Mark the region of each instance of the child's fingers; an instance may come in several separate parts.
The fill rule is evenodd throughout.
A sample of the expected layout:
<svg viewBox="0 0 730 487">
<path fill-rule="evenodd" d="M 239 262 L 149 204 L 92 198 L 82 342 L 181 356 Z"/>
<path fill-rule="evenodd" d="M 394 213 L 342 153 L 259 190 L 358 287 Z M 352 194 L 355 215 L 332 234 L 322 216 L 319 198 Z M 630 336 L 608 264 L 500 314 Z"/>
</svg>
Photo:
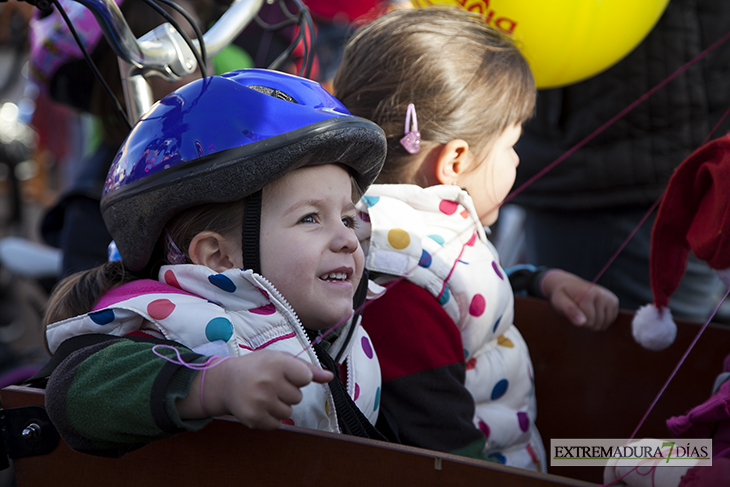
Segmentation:
<svg viewBox="0 0 730 487">
<path fill-rule="evenodd" d="M 292 407 L 290 405 L 283 402 L 275 402 L 270 405 L 268 411 L 269 417 L 273 420 L 274 428 L 276 428 L 280 425 L 281 421 L 291 418 L 293 411 Z"/>
<path fill-rule="evenodd" d="M 602 317 L 601 321 L 597 322 L 595 329 L 600 331 L 605 330 L 611 326 L 618 316 L 618 299 L 614 294 L 609 291 L 604 289 L 600 289 L 598 294 L 594 301 L 596 308 L 601 310 Z"/>
<path fill-rule="evenodd" d="M 585 320 L 582 324 L 578 322 L 574 322 L 574 325 L 584 327 L 590 329 L 594 329 L 597 323 L 600 318 L 597 314 L 596 308 L 592 306 L 584 307 L 578 307 L 583 313 L 585 317 Z"/>
<path fill-rule="evenodd" d="M 288 383 L 279 386 L 276 392 L 278 400 L 287 405 L 293 405 L 297 404 L 302 401 L 303 395 L 300 388 Z"/>
<path fill-rule="evenodd" d="M 600 292 L 596 294 L 590 294 L 581 302 L 581 306 L 589 317 L 588 321 L 585 326 L 586 327 L 594 331 L 598 331 L 605 330 L 612 323 L 610 306 L 609 306 L 601 299 Z"/>
<path fill-rule="evenodd" d="M 270 430 L 277 429 L 280 425 L 282 420 L 291 417 L 292 411 L 291 407 L 279 401 L 266 401 L 264 405 L 244 399 L 235 403 L 229 412 L 243 424 L 249 428 L 254 429 Z"/>
<path fill-rule="evenodd" d="M 584 312 L 578 306 L 568 294 L 562 290 L 554 293 L 551 300 L 554 309 L 567 318 L 572 323 L 577 326 L 585 326 L 588 320 L 588 318 Z"/>
<path fill-rule="evenodd" d="M 595 331 L 601 331 L 607 329 L 615 320 L 618 314 L 618 298 L 611 292 L 600 286 L 592 286 L 581 301 L 580 306 L 586 314 L 588 318 L 587 322 L 584 326 Z"/>
<path fill-rule="evenodd" d="M 283 370 L 285 379 L 291 384 L 297 387 L 304 387 L 312 381 L 314 373 L 312 369 L 307 362 L 292 356 L 288 357 Z"/>
<path fill-rule="evenodd" d="M 615 320 L 618 311 L 614 312 L 611 306 L 598 303 L 596 308 L 600 310 L 601 319 L 597 321 L 594 330 L 599 331 L 603 331 L 609 328 L 610 326 Z"/>
<path fill-rule="evenodd" d="M 306 364 L 309 365 L 313 373 L 313 377 L 312 381 L 319 383 L 327 383 L 334 379 L 334 375 L 331 371 L 320 368 L 312 364 Z"/>
<path fill-rule="evenodd" d="M 590 310 L 591 308 L 592 313 L 585 313 L 590 316 L 587 322 L 584 326 L 589 329 L 594 330 L 598 330 L 602 329 L 605 319 L 604 309 L 600 306 L 596 306 L 596 303 L 591 303 Z"/>
<path fill-rule="evenodd" d="M 286 368 L 284 372 L 287 380 L 292 384 L 298 387 L 302 387 L 312 382 L 325 383 L 331 381 L 334 377 L 333 373 L 318 366 L 297 358 L 291 356 L 291 365 Z"/>
<path fill-rule="evenodd" d="M 610 312 L 609 316 L 610 316 L 607 327 L 613 324 L 616 320 L 618 316 L 619 310 L 618 301 L 617 299 L 616 304 L 616 305 L 610 308 Z"/>
</svg>

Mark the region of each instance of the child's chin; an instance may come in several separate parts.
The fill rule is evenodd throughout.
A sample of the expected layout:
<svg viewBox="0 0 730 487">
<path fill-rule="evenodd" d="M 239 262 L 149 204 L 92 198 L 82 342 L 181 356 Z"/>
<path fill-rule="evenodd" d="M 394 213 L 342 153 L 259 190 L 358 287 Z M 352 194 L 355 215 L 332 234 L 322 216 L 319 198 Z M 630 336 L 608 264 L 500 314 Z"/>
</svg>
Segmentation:
<svg viewBox="0 0 730 487">
<path fill-rule="evenodd" d="M 495 211 L 481 218 L 480 217 L 480 221 L 484 227 L 493 225 L 497 220 L 499 215 L 499 211 L 495 209 Z"/>
<path fill-rule="evenodd" d="M 352 315 L 352 310 L 349 310 L 347 313 L 339 317 L 335 316 L 320 320 L 312 324 L 312 326 L 307 327 L 314 330 L 327 330 L 334 327 L 338 327 L 345 325 Z"/>
</svg>

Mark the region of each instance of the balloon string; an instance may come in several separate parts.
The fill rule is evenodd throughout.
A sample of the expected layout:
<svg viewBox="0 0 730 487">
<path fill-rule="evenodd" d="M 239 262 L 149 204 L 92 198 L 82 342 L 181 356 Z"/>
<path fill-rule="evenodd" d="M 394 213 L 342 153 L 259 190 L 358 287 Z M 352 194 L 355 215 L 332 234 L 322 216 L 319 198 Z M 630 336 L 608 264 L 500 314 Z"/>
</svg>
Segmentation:
<svg viewBox="0 0 730 487">
<path fill-rule="evenodd" d="M 210 416 L 205 407 L 204 400 L 204 388 L 206 371 L 221 364 L 226 361 L 235 358 L 235 356 L 225 356 L 227 357 L 212 356 L 202 363 L 186 362 L 182 357 L 178 349 L 172 346 L 164 344 L 159 344 L 152 347 L 153 354 L 171 363 L 182 366 L 195 371 L 202 371 L 199 389 L 199 402 L 202 413 L 206 417 Z M 157 350 L 159 348 L 173 350 L 176 356 L 175 358 L 166 356 Z"/>
<path fill-rule="evenodd" d="M 593 132 L 575 145 L 512 192 L 511 192 L 499 206 L 509 201 L 549 171 L 582 147 L 587 143 L 631 111 L 667 84 L 673 80 L 730 38 L 730 32 L 729 32 L 715 42 L 673 73 L 656 85 Z"/>
<path fill-rule="evenodd" d="M 711 137 L 721 124 L 730 113 L 730 107 L 728 107 L 728 108 L 707 136 L 703 141 L 701 145 L 705 144 L 709 141 Z"/>
<path fill-rule="evenodd" d="M 671 381 L 672 380 L 694 346 L 717 312 L 719 308 L 730 293 L 730 287 L 719 302 L 710 316 L 701 328 L 685 352 L 665 383 L 637 426 L 631 435 L 630 439 L 634 438 L 639 430 Z"/>
<path fill-rule="evenodd" d="M 591 282 L 590 284 L 578 299 L 576 303 L 579 304 L 584 299 L 587 294 L 607 270 L 610 266 L 618 257 L 625 247 L 631 240 L 647 219 L 660 203 L 664 195 L 661 195 L 652 205 L 636 226 L 608 261 Z"/>
<path fill-rule="evenodd" d="M 186 362 L 182 357 L 178 349 L 170 345 L 162 344 L 156 344 L 151 350 L 153 354 L 165 360 L 174 364 L 179 365 L 192 370 L 205 372 L 208 369 L 215 367 L 228 360 L 236 356 L 228 356 L 224 357 L 214 356 L 208 357 L 206 361 L 201 363 L 191 362 Z M 168 349 L 173 351 L 177 357 L 173 358 L 165 355 L 157 350 L 160 349 Z"/>
<path fill-rule="evenodd" d="M 447 287 L 447 283 L 454 271 L 463 254 L 466 247 L 470 245 L 471 240 L 468 242 L 464 243 L 448 274 L 444 280 L 441 291 L 436 298 L 437 300 L 441 299 Z M 473 237 L 476 238 L 476 235 Z"/>
</svg>

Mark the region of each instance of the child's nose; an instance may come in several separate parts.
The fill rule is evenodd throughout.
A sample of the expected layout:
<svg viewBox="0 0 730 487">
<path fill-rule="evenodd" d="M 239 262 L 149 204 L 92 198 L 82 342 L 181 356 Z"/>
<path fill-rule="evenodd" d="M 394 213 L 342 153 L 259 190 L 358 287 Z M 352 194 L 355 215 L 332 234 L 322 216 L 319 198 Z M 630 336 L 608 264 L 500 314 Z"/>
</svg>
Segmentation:
<svg viewBox="0 0 730 487">
<path fill-rule="evenodd" d="M 352 229 L 344 226 L 341 226 L 338 231 L 332 242 L 333 250 L 339 252 L 343 252 L 352 253 L 359 247 L 359 240 Z"/>
</svg>

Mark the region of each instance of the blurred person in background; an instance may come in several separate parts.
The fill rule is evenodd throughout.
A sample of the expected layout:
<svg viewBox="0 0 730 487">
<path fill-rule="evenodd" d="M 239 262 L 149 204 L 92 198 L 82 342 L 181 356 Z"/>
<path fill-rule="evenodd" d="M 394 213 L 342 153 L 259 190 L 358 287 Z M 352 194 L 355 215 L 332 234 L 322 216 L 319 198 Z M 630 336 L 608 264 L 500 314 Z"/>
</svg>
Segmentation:
<svg viewBox="0 0 730 487">
<path fill-rule="evenodd" d="M 592 281 L 662 194 L 675 167 L 702 143 L 730 106 L 730 42 L 720 46 L 517 195 L 512 201 L 525 209 L 525 262 L 561 268 Z M 730 22 L 730 3 L 719 0 L 671 0 L 656 26 L 638 47 L 620 62 L 597 76 L 566 87 L 539 91 L 535 117 L 524 125 L 524 132 L 516 148 L 521 160 L 515 189 L 521 185 L 727 33 Z M 654 212 L 597 282 L 617 294 L 622 308 L 634 310 L 652 300 L 649 277 L 649 251 Z M 676 317 L 704 321 L 715 307 L 719 282 L 715 272 L 692 255 L 682 284 L 669 303 Z M 714 132 L 713 137 L 723 136 L 730 128 L 730 119 L 725 119 Z"/>
</svg>

